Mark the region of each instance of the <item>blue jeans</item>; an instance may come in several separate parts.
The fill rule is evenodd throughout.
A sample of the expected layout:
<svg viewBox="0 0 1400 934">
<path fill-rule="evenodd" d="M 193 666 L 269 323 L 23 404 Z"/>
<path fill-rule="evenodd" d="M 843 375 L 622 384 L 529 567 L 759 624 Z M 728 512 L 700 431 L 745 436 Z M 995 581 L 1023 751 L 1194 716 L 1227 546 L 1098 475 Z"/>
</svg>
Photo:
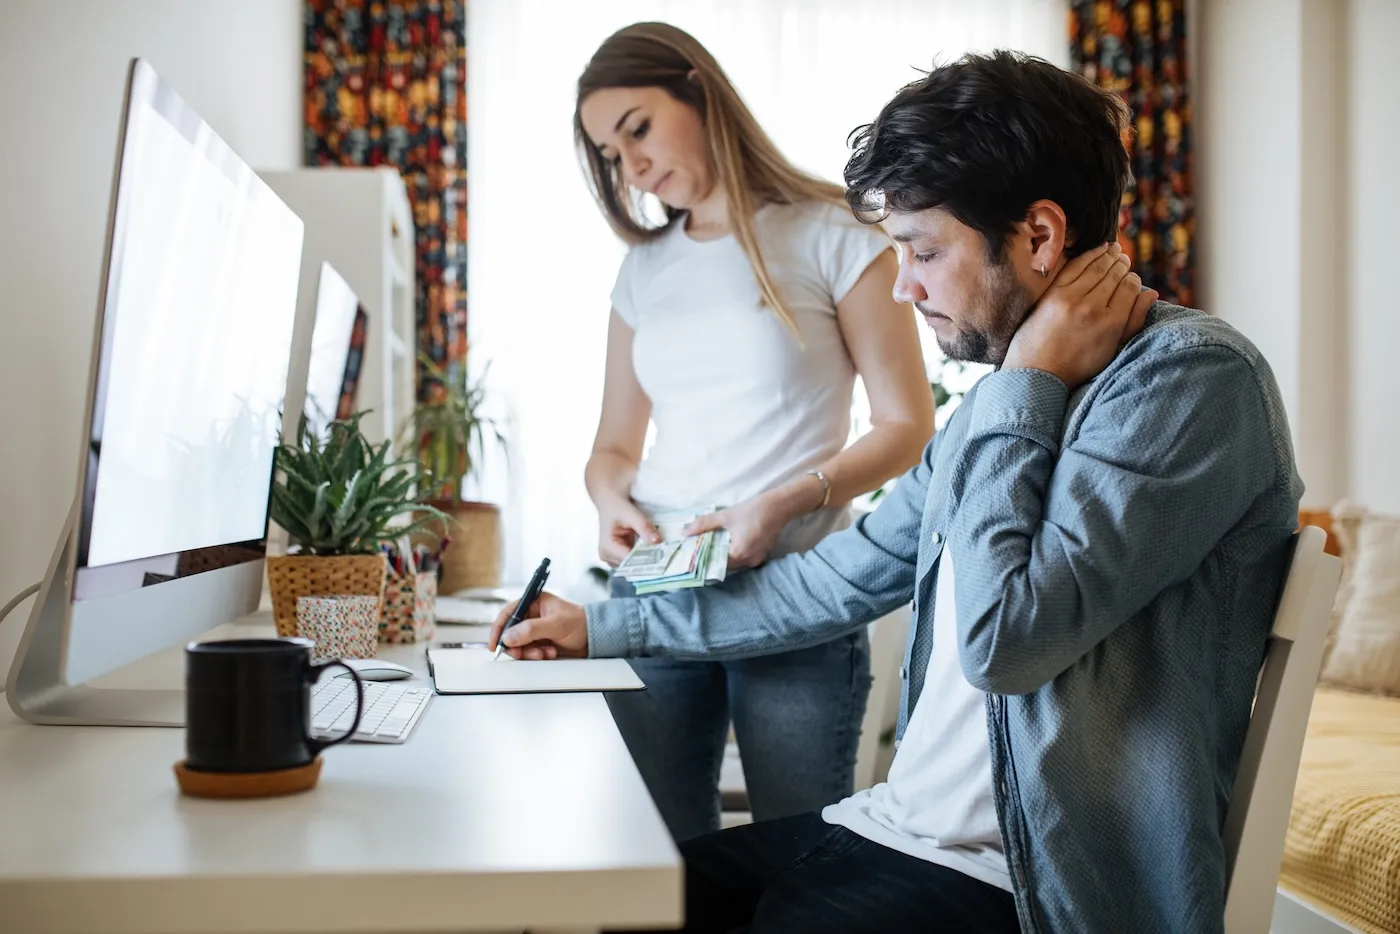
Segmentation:
<svg viewBox="0 0 1400 934">
<path fill-rule="evenodd" d="M 718 783 L 731 717 L 742 761 L 750 812 L 756 820 L 768 820 L 816 810 L 853 793 L 855 756 L 871 681 L 868 638 L 864 629 L 816 647 L 736 661 L 713 662 L 642 658 L 629 660 L 648 690 L 606 695 L 612 714 L 653 799 L 674 838 L 680 842 L 720 828 L 720 808 Z M 612 596 L 631 596 L 632 586 L 622 578 L 613 578 Z"/>
<path fill-rule="evenodd" d="M 685 864 L 685 931 L 694 934 L 798 934 L 885 934 L 889 932 L 937 932 L 941 934 L 1018 934 L 1019 926 L 1012 894 L 958 872 L 874 843 L 840 826 L 826 824 L 816 812 L 743 826 L 696 838 L 680 845 Z"/>
</svg>

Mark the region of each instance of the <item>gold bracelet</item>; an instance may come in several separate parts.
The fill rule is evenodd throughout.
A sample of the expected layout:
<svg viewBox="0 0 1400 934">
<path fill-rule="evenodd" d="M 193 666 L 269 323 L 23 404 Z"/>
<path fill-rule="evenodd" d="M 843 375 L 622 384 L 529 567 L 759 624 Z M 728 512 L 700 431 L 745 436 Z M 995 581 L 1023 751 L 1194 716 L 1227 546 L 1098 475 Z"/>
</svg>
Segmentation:
<svg viewBox="0 0 1400 934">
<path fill-rule="evenodd" d="M 829 503 L 831 491 L 830 483 L 822 471 L 818 469 L 808 471 L 808 474 L 814 476 L 819 480 L 823 487 L 824 492 L 823 499 L 820 505 L 813 510 L 826 508 Z"/>
</svg>

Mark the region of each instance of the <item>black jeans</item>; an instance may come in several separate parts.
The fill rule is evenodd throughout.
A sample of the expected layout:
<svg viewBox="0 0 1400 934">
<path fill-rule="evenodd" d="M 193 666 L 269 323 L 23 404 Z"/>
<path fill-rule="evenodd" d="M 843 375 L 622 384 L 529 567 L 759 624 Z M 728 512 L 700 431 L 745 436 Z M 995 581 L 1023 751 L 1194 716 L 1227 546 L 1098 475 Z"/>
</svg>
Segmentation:
<svg viewBox="0 0 1400 934">
<path fill-rule="evenodd" d="M 713 934 L 904 934 L 1016 934 L 1019 930 L 1012 894 L 955 871 L 902 853 L 870 841 L 841 827 L 825 823 L 817 811 L 807 814 L 742 826 L 697 837 L 680 845 L 685 864 L 686 932 Z"/>
</svg>

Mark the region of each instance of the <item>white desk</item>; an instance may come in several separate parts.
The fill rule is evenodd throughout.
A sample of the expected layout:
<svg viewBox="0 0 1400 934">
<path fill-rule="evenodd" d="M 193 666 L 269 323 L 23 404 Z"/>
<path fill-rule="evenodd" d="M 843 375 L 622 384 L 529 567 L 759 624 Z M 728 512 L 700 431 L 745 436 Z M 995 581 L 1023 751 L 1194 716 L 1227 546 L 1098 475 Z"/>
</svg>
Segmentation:
<svg viewBox="0 0 1400 934">
<path fill-rule="evenodd" d="M 304 932 L 400 932 L 594 930 L 604 927 L 678 927 L 683 913 L 681 861 L 599 694 L 435 697 L 410 739 L 403 745 L 347 744 L 328 749 L 318 787 L 301 795 L 253 801 L 202 800 L 180 796 L 170 766 L 183 756 L 183 729 L 32 726 L 0 706 L 0 929 L 3 934 L 300 934 Z M 184 652 L 177 647 L 106 679 L 108 683 L 140 678 L 148 686 L 181 684 Z M 256 616 L 209 634 L 221 638 L 271 634 L 270 618 Z M 381 655 L 424 671 L 423 646 L 382 647 Z M 458 639 L 455 628 L 443 628 L 438 640 Z"/>
</svg>

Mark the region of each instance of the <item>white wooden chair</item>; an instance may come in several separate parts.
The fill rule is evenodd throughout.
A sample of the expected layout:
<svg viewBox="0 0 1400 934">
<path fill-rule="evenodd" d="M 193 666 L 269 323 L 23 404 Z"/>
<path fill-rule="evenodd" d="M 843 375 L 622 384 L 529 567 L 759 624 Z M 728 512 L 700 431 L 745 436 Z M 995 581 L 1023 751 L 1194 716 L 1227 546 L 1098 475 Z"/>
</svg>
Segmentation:
<svg viewBox="0 0 1400 934">
<path fill-rule="evenodd" d="M 1267 934 L 1270 928 L 1285 839 L 1303 743 L 1340 573 L 1340 560 L 1323 552 L 1326 535 L 1320 528 L 1305 525 L 1297 535 L 1288 575 L 1281 595 L 1258 684 L 1254 707 L 1224 828 L 1227 871 L 1225 934 Z"/>
</svg>

